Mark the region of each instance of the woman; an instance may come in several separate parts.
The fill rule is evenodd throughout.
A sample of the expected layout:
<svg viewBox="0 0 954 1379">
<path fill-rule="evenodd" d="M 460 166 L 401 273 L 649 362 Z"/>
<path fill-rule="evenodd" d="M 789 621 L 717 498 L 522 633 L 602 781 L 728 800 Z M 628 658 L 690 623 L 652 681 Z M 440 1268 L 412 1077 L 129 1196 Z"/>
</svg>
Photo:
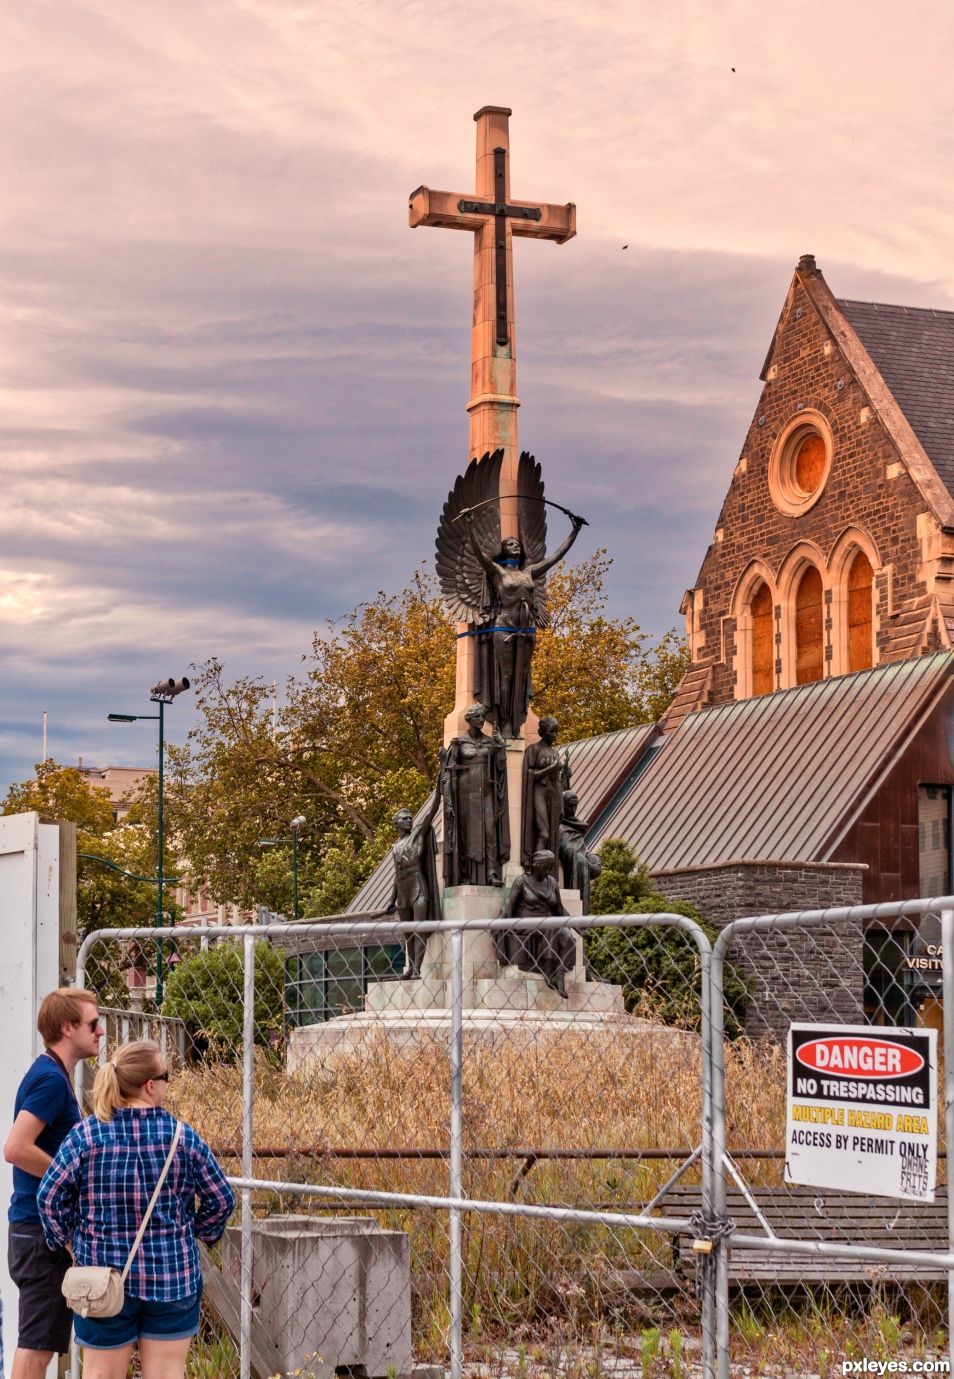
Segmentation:
<svg viewBox="0 0 954 1379">
<path fill-rule="evenodd" d="M 170 1149 L 177 1122 L 162 1106 L 169 1082 L 168 1063 L 155 1042 L 143 1040 L 120 1047 L 96 1075 L 93 1091 L 94 1113 L 71 1130 L 42 1179 L 37 1202 L 48 1245 L 71 1248 L 77 1264 L 123 1268 Z M 125 1379 L 134 1342 L 139 1344 L 142 1379 L 183 1379 L 188 1348 L 198 1328 L 202 1283 L 196 1238 L 211 1245 L 221 1237 L 235 1198 L 210 1149 L 189 1125 L 183 1125 L 181 1138 L 141 1244 L 126 1279 L 124 1307 L 112 1318 L 74 1318 L 75 1340 L 84 1347 L 83 1379 Z"/>
<path fill-rule="evenodd" d="M 492 737 L 482 732 L 488 711 L 479 703 L 470 706 L 463 715 L 468 727 L 467 734 L 454 737 L 441 754 L 444 832 L 443 839 L 445 885 L 452 886 L 472 884 L 502 886 L 503 867 L 510 855 L 507 791 L 506 746 L 495 726 Z"/>
</svg>

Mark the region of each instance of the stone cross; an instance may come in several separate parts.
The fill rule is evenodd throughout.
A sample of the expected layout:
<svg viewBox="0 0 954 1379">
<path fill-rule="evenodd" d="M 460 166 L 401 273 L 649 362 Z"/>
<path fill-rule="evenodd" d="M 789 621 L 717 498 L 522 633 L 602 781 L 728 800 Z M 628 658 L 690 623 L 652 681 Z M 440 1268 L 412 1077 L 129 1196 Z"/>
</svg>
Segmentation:
<svg viewBox="0 0 954 1379">
<path fill-rule="evenodd" d="M 471 231 L 474 235 L 474 305 L 471 343 L 470 458 L 502 448 L 506 452 L 500 478 L 505 493 L 514 493 L 518 452 L 516 432 L 516 358 L 512 258 L 512 235 L 552 240 L 562 244 L 576 234 L 576 207 L 571 203 L 559 205 L 513 200 L 510 194 L 508 107 L 483 106 L 473 117 L 477 125 L 476 192 L 464 194 L 419 187 L 409 198 L 409 222 L 412 228 L 423 225 Z M 502 516 L 502 535 L 516 535 L 516 505 L 508 505 L 512 509 Z"/>
<path fill-rule="evenodd" d="M 474 114 L 477 130 L 475 193 L 438 192 L 422 185 L 409 197 L 409 223 L 412 228 L 423 225 L 470 231 L 474 234 L 474 300 L 471 342 L 470 436 L 469 457 L 477 457 L 502 448 L 505 457 L 501 469 L 501 536 L 518 536 L 517 502 L 506 499 L 515 493 L 518 456 L 515 333 L 512 252 L 512 235 L 565 242 L 576 234 L 576 209 L 573 203 L 559 205 L 515 200 L 510 195 L 509 120 L 511 109 L 487 105 Z M 466 731 L 460 714 L 472 698 L 473 668 L 473 637 L 458 640 L 457 692 L 453 725 L 449 718 L 445 732 Z M 533 735 L 533 721 L 528 719 L 529 735 Z"/>
</svg>

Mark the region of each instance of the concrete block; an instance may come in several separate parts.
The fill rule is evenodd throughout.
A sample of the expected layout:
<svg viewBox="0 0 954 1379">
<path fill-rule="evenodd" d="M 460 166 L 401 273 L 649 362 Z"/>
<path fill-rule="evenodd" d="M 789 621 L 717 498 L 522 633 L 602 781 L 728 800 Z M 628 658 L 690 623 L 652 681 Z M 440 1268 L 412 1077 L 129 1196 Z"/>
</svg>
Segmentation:
<svg viewBox="0 0 954 1379">
<path fill-rule="evenodd" d="M 378 1012 L 398 1010 L 425 1010 L 446 1007 L 451 999 L 445 981 L 432 975 L 416 979 L 410 978 L 398 981 L 369 983 L 366 994 L 365 1010 Z"/>
<path fill-rule="evenodd" d="M 411 1367 L 410 1245 L 404 1232 L 383 1230 L 373 1218 L 343 1217 L 274 1216 L 253 1222 L 253 1295 L 256 1315 L 269 1335 L 283 1372 L 308 1369 L 319 1379 L 334 1379 L 336 1366 L 363 1367 L 370 1379 L 390 1373 L 409 1374 Z M 222 1269 L 237 1283 L 240 1278 L 241 1231 L 237 1226 L 226 1230 Z"/>
<path fill-rule="evenodd" d="M 571 979 L 567 983 L 567 1008 L 573 1012 L 624 1014 L 626 1010 L 621 986 Z"/>
<path fill-rule="evenodd" d="M 566 1002 L 540 977 L 525 973 L 514 967 L 504 968 L 494 979 L 480 980 L 475 983 L 476 1005 L 478 1009 L 499 1010 L 515 1010 L 554 1011 L 566 1009 Z"/>
</svg>

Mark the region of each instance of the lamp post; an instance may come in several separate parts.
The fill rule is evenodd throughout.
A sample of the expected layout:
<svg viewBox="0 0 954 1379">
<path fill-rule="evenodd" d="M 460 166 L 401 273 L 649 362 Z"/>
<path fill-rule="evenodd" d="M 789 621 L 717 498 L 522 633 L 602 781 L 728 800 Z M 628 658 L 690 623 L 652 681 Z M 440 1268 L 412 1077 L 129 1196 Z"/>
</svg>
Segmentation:
<svg viewBox="0 0 954 1379">
<path fill-rule="evenodd" d="M 176 696 L 190 688 L 190 681 L 186 676 L 178 679 L 169 678 L 158 682 L 150 691 L 150 701 L 158 705 L 158 715 L 108 713 L 108 722 L 134 722 L 142 719 L 157 720 L 159 725 L 158 761 L 157 820 L 157 881 L 156 926 L 159 930 L 163 927 L 164 897 L 164 709 Z M 161 1007 L 163 996 L 163 944 L 160 936 L 157 940 L 156 982 L 156 1004 Z"/>
<path fill-rule="evenodd" d="M 293 916 L 295 920 L 299 919 L 298 859 L 298 842 L 299 830 L 306 822 L 305 816 L 299 815 L 290 821 L 291 836 L 279 838 L 265 838 L 258 840 L 260 846 L 269 846 L 292 845 L 293 898 Z"/>
</svg>

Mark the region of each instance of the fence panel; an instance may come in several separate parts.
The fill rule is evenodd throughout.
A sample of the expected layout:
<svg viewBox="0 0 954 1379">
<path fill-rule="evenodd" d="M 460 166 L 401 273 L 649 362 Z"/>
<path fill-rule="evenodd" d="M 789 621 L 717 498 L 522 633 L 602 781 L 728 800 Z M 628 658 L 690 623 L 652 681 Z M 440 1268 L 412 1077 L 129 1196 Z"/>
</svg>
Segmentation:
<svg viewBox="0 0 954 1379">
<path fill-rule="evenodd" d="M 408 1373 L 414 1364 L 441 1364 L 456 1374 L 654 1373 L 658 1376 L 713 1374 L 712 1330 L 678 1243 L 689 1222 L 670 1211 L 663 1189 L 675 1175 L 711 1206 L 702 1131 L 708 1097 L 707 1013 L 709 944 L 701 930 L 680 916 L 625 916 L 538 924 L 469 921 L 432 927 L 421 977 L 401 980 L 398 970 L 407 932 L 398 924 L 304 925 L 162 934 L 169 973 L 162 1015 L 185 1024 L 190 1043 L 187 1061 L 170 1084 L 168 1105 L 206 1138 L 240 1188 L 242 1205 L 222 1245 L 208 1256 L 206 1358 L 218 1356 L 222 1374 L 311 1374 L 329 1379 L 336 1368 L 364 1366 L 369 1376 Z M 124 945 L 157 937 L 147 930 L 90 936 L 81 957 L 88 971 L 122 966 Z"/>
<path fill-rule="evenodd" d="M 889 1029 L 930 1024 L 943 1006 L 949 1021 L 954 1015 L 954 987 L 948 962 L 927 989 L 911 959 L 927 934 L 940 969 L 940 901 L 739 919 L 722 931 L 713 955 L 713 1168 L 717 1243 L 708 1267 L 715 1290 L 719 1379 L 748 1369 L 762 1375 L 900 1372 L 949 1373 L 951 1322 L 948 1267 L 952 1259 L 945 1155 L 942 1148 L 935 1201 L 909 1201 L 874 1194 L 862 1163 L 869 1154 L 892 1155 L 890 1134 L 905 1111 L 881 1103 L 827 1110 L 822 1097 L 804 1096 L 806 1128 L 792 1128 L 817 1144 L 837 1133 L 855 1137 L 857 1173 L 850 1190 L 787 1183 L 791 1147 L 786 1141 L 787 1039 L 792 1022 L 832 1026 L 861 1024 Z M 751 1000 L 745 1040 L 725 1039 L 719 1025 L 723 964 L 729 958 L 750 985 Z M 939 1135 L 945 1146 L 944 1067 L 952 1068 L 950 1033 L 947 1059 L 941 1058 Z M 755 1139 L 768 1151 L 756 1160 L 742 1158 Z M 692 1204 L 676 1192 L 671 1209 Z M 859 1098 L 877 1084 L 855 1083 Z M 947 1105 L 954 1107 L 949 1079 Z"/>
</svg>

